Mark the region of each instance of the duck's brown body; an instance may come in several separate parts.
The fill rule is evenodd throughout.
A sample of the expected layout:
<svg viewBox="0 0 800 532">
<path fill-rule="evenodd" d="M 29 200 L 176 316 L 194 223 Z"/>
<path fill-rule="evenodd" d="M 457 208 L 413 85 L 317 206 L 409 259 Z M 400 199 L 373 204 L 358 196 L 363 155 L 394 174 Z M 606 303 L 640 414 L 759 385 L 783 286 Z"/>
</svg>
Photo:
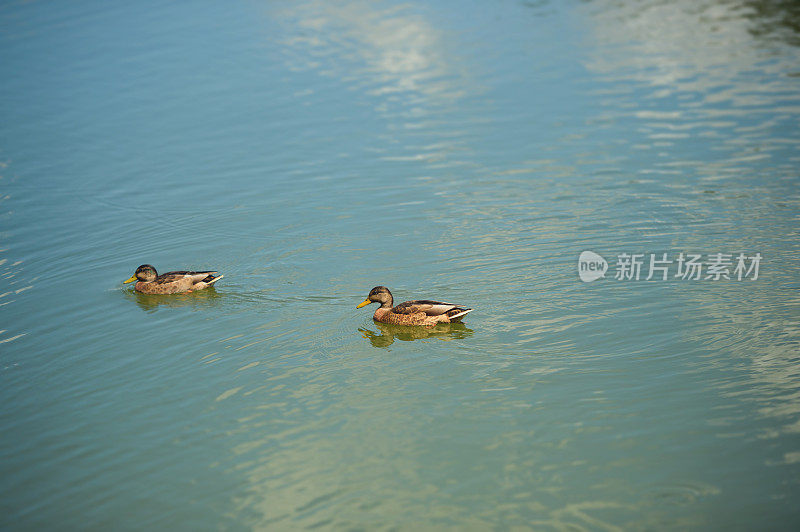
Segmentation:
<svg viewBox="0 0 800 532">
<path fill-rule="evenodd" d="M 219 272 L 209 271 L 200 272 L 178 271 L 176 272 L 168 272 L 158 276 L 156 280 L 151 282 L 143 281 L 138 281 L 135 286 L 136 290 L 143 293 L 156 294 L 166 294 L 185 293 L 206 288 L 223 276 L 215 275 Z"/>
<path fill-rule="evenodd" d="M 440 323 L 449 323 L 460 322 L 463 317 L 473 310 L 465 307 L 453 304 L 427 300 L 420 300 L 408 301 L 392 307 L 393 297 L 387 288 L 380 286 L 372 289 L 367 299 L 357 307 L 359 308 L 373 302 L 378 302 L 382 305 L 374 312 L 373 319 L 379 322 L 398 325 L 418 325 L 430 327 Z"/>
<path fill-rule="evenodd" d="M 142 265 L 137 270 L 135 274 L 124 283 L 136 281 L 135 290 L 139 292 L 150 294 L 174 294 L 185 293 L 205 289 L 224 276 L 215 271 L 203 271 L 199 272 L 189 271 L 174 271 L 158 275 L 154 267 L 147 265 Z"/>
</svg>

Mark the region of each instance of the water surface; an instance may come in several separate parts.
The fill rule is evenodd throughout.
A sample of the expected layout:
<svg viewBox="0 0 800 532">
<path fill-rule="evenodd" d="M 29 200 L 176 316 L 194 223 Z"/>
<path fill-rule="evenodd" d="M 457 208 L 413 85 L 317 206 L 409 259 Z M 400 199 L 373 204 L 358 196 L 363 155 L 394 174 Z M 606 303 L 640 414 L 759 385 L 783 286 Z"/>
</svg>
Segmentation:
<svg viewBox="0 0 800 532">
<path fill-rule="evenodd" d="M 492 529 L 794 529 L 800 521 L 800 374 L 799 162 L 800 56 L 796 6 L 790 2 L 596 2 L 270 2 L 235 5 L 140 2 L 133 5 L 9 3 L 0 9 L 0 117 L 0 525 L 5 529 Z M 761 253 L 759 280 L 617 281 L 610 277 L 587 285 L 577 278 L 577 256 L 590 249 L 613 261 L 619 253 Z M 389 285 L 397 299 L 435 298 L 475 307 L 463 325 L 420 330 L 379 325 L 357 304 L 377 284 Z M 168 269 L 219 269 L 226 276 L 213 291 L 167 298 L 137 294 L 120 283 L 144 262 Z"/>
</svg>

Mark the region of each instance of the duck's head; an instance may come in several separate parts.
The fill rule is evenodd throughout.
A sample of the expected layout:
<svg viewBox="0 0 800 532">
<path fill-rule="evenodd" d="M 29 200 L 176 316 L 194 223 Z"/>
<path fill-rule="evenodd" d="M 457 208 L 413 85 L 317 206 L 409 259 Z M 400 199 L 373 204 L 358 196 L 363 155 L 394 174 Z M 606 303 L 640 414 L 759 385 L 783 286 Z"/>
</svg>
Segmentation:
<svg viewBox="0 0 800 532">
<path fill-rule="evenodd" d="M 152 266 L 148 264 L 145 264 L 138 267 L 135 272 L 130 278 L 123 282 L 125 284 L 130 283 L 135 281 L 139 281 L 150 282 L 156 280 L 158 275 L 156 269 Z"/>
<path fill-rule="evenodd" d="M 389 289 L 384 286 L 375 286 L 369 293 L 367 299 L 356 307 L 357 308 L 363 307 L 373 302 L 377 302 L 381 304 L 381 308 L 388 308 L 392 306 L 393 301 L 393 297 Z"/>
</svg>

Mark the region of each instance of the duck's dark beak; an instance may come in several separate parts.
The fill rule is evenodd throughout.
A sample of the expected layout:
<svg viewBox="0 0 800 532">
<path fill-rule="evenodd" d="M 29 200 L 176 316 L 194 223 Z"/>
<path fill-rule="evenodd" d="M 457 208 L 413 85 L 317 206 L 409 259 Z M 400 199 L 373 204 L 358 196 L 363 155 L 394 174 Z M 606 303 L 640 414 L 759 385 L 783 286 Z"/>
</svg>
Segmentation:
<svg viewBox="0 0 800 532">
<path fill-rule="evenodd" d="M 137 277 L 134 275 L 128 279 L 124 281 L 123 280 L 123 284 L 127 284 L 133 282 L 137 280 Z"/>
<path fill-rule="evenodd" d="M 370 304 L 372 302 L 368 299 L 358 305 L 357 306 L 356 308 L 358 309 Z"/>
</svg>

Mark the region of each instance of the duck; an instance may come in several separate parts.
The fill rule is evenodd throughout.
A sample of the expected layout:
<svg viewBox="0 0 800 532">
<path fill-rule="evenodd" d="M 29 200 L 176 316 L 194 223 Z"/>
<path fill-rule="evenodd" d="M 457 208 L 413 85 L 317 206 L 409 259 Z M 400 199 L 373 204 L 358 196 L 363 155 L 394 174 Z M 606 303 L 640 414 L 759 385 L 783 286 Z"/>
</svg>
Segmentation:
<svg viewBox="0 0 800 532">
<path fill-rule="evenodd" d="M 440 323 L 449 323 L 460 322 L 464 316 L 473 310 L 464 306 L 429 300 L 412 300 L 393 306 L 393 297 L 389 289 L 384 286 L 375 286 L 369 293 L 366 299 L 355 308 L 361 308 L 375 302 L 381 304 L 375 311 L 373 317 L 375 321 L 388 324 L 403 325 L 417 325 L 432 327 Z"/>
<path fill-rule="evenodd" d="M 147 264 L 140 265 L 131 277 L 122 283 L 126 284 L 136 281 L 135 290 L 142 293 L 151 294 L 172 294 L 187 293 L 204 289 L 211 286 L 224 276 L 215 271 L 172 271 L 159 275 L 154 266 Z"/>
</svg>

